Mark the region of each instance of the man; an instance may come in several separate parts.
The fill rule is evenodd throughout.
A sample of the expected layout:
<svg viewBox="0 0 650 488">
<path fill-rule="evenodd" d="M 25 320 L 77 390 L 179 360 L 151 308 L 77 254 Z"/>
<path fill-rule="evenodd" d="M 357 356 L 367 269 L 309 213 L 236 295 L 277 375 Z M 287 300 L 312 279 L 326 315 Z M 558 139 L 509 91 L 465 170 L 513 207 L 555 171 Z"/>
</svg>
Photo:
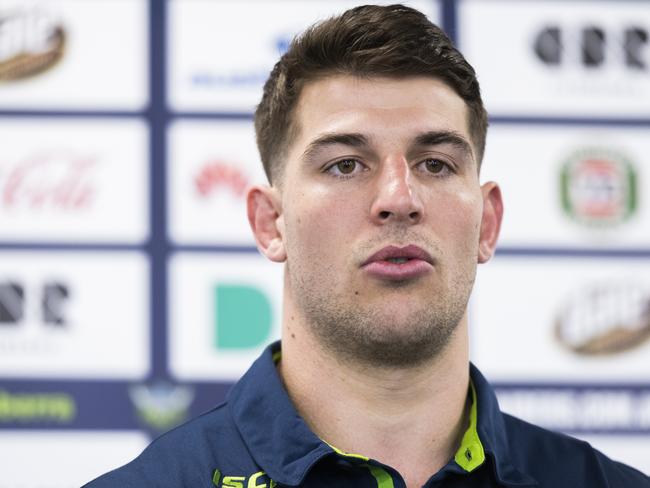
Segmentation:
<svg viewBox="0 0 650 488">
<path fill-rule="evenodd" d="M 467 304 L 478 264 L 488 261 L 494 251 L 502 215 L 501 191 L 494 182 L 478 184 L 488 122 L 474 72 L 441 31 L 415 10 L 398 5 L 387 7 L 359 7 L 311 28 L 295 41 L 271 73 L 255 118 L 259 150 L 271 186 L 255 186 L 248 194 L 248 217 L 260 251 L 271 260 L 285 265 L 282 343 L 271 346 L 231 391 L 226 403 L 158 439 L 133 462 L 91 483 L 89 487 L 253 487 L 294 486 L 317 487 L 546 487 L 551 488 L 650 487 L 650 479 L 637 471 L 610 460 L 585 443 L 537 428 L 500 412 L 491 388 L 468 360 Z"/>
</svg>

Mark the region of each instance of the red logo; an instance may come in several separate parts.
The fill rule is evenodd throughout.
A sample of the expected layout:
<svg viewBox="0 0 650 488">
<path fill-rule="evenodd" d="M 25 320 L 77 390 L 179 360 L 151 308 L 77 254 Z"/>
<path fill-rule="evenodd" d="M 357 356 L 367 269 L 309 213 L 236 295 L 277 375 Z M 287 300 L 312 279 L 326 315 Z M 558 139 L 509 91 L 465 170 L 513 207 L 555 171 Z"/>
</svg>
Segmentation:
<svg viewBox="0 0 650 488">
<path fill-rule="evenodd" d="M 249 178 L 247 174 L 240 169 L 240 165 L 215 160 L 209 162 L 203 166 L 198 174 L 194 179 L 195 187 L 199 194 L 204 197 L 208 197 L 223 188 L 229 189 L 236 198 L 243 198 L 246 190 L 249 184 Z"/>
<path fill-rule="evenodd" d="M 96 191 L 90 176 L 91 171 L 97 163 L 97 158 L 90 156 L 82 156 L 61 151 L 43 153 L 18 162 L 10 169 L 4 182 L 0 187 L 2 205 L 7 208 L 25 208 L 37 210 L 52 208 L 64 210 L 77 210 L 86 208 L 90 206 Z"/>
</svg>

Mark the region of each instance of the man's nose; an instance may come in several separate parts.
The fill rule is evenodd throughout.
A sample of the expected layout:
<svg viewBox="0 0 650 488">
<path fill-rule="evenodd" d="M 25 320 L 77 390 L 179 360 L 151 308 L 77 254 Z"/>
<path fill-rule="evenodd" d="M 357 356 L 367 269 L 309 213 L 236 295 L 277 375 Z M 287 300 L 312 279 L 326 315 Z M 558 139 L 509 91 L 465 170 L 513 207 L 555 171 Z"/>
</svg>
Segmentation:
<svg viewBox="0 0 650 488">
<path fill-rule="evenodd" d="M 371 218 L 376 224 L 383 225 L 389 223 L 398 223 L 415 224 L 420 222 L 423 214 L 423 206 L 413 184 L 413 177 L 407 161 L 403 158 L 392 158 L 386 160 L 381 166 L 376 188 L 375 197 L 371 207 Z"/>
</svg>

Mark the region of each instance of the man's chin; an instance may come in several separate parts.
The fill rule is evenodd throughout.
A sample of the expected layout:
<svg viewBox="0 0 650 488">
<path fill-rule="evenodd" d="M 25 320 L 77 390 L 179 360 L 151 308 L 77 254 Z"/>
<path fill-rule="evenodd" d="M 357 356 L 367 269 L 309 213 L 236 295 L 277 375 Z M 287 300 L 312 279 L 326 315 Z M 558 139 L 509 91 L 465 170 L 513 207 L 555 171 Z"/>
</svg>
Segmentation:
<svg viewBox="0 0 650 488">
<path fill-rule="evenodd" d="M 434 314 L 432 305 L 416 309 L 399 303 L 384 303 L 382 307 L 378 307 L 367 313 L 360 311 L 345 318 L 339 317 L 334 327 L 331 321 L 330 326 L 325 328 L 317 327 L 317 334 L 321 342 L 336 355 L 345 360 L 377 367 L 414 367 L 434 359 L 445 349 L 460 321 L 460 317 L 452 317 L 444 313 Z"/>
<path fill-rule="evenodd" d="M 378 334 L 366 338 L 362 341 L 347 343 L 345 348 L 342 352 L 357 363 L 361 362 L 376 368 L 413 368 L 429 362 L 439 356 L 446 347 L 452 334 L 448 331 L 438 331 L 439 333 L 426 335 L 410 334 L 395 327 L 390 330 L 385 330 Z"/>
<path fill-rule="evenodd" d="M 385 291 L 365 297 L 366 301 L 363 307 L 367 312 L 367 315 L 372 315 L 379 321 L 386 324 L 403 324 L 407 326 L 415 320 L 426 321 L 436 321 L 432 315 L 438 315 L 433 311 L 441 307 L 431 298 L 437 296 L 429 290 L 398 290 L 387 293 Z"/>
</svg>

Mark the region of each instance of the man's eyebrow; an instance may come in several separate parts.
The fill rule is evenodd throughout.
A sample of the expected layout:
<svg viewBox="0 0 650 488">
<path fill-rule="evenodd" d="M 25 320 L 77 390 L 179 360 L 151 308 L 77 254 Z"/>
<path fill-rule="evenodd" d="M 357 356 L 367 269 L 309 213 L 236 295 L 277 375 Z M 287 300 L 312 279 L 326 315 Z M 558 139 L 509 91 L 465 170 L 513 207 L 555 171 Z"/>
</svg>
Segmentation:
<svg viewBox="0 0 650 488">
<path fill-rule="evenodd" d="M 332 133 L 330 134 L 325 134 L 317 138 L 310 143 L 302 155 L 302 159 L 307 159 L 319 151 L 329 146 L 336 145 L 345 145 L 353 147 L 363 147 L 368 146 L 369 142 L 367 137 L 359 133 Z"/>
<path fill-rule="evenodd" d="M 473 150 L 471 145 L 463 136 L 456 132 L 452 131 L 428 131 L 417 136 L 414 141 L 414 146 L 431 146 L 443 144 L 450 144 L 456 147 L 471 157 L 473 157 Z"/>
</svg>

